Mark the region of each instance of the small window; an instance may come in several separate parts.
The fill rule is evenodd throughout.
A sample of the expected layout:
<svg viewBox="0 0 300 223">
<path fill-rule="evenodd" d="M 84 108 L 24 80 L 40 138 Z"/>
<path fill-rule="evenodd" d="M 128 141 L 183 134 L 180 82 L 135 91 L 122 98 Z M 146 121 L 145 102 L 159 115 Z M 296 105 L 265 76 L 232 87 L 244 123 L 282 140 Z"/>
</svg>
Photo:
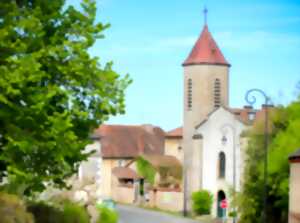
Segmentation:
<svg viewBox="0 0 300 223">
<path fill-rule="evenodd" d="M 125 160 L 120 159 L 119 161 L 118 159 L 118 167 L 124 167 L 125 165 Z"/>
<path fill-rule="evenodd" d="M 188 79 L 187 88 L 187 106 L 188 110 L 192 110 L 192 79 Z"/>
<path fill-rule="evenodd" d="M 219 155 L 219 178 L 225 178 L 226 166 L 226 159 L 225 154 L 224 152 L 220 152 Z"/>
<path fill-rule="evenodd" d="M 220 79 L 215 79 L 214 86 L 214 107 L 217 108 L 221 106 L 221 84 Z"/>
</svg>

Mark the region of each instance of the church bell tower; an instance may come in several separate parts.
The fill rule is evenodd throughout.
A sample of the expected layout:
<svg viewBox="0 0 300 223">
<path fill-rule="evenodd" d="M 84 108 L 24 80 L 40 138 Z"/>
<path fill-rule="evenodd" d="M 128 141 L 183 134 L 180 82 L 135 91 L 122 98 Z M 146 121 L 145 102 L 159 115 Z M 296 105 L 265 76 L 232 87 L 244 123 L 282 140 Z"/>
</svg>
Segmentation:
<svg viewBox="0 0 300 223">
<path fill-rule="evenodd" d="M 225 58 L 222 53 L 209 30 L 206 20 L 207 9 L 204 10 L 205 18 L 205 23 L 202 31 L 191 52 L 183 64 L 184 76 L 184 110 L 183 137 L 185 185 L 185 199 L 189 200 L 189 198 L 192 192 L 201 188 L 200 172 L 194 170 L 199 167 L 199 164 L 195 164 L 195 159 L 201 160 L 197 156 L 194 150 L 193 138 L 195 127 L 203 121 L 204 121 L 208 114 L 222 105 L 228 108 L 229 100 L 229 73 L 230 65 Z"/>
</svg>

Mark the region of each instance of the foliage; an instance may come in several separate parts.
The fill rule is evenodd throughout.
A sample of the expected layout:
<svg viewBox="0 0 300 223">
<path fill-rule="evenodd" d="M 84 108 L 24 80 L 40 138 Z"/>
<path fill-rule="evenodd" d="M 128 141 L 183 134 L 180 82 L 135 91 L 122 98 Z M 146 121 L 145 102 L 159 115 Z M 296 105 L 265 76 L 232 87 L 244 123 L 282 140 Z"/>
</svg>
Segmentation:
<svg viewBox="0 0 300 223">
<path fill-rule="evenodd" d="M 73 203 L 69 201 L 64 201 L 63 203 L 59 204 L 51 204 L 43 202 L 32 202 L 28 204 L 28 210 L 34 215 L 35 221 L 37 223 L 89 223 L 90 221 L 89 216 L 85 208 L 79 204 Z"/>
<path fill-rule="evenodd" d="M 136 161 L 137 169 L 138 174 L 143 177 L 148 182 L 153 185 L 154 184 L 156 171 L 155 169 L 150 162 L 149 162 L 142 157 L 138 157 Z"/>
<path fill-rule="evenodd" d="M 66 223 L 89 223 L 90 221 L 89 216 L 85 208 L 82 206 L 81 205 L 69 202 L 68 202 L 64 205 L 63 222 Z"/>
<path fill-rule="evenodd" d="M 231 217 L 237 217 L 238 216 L 237 211 L 232 211 L 230 212 L 229 212 L 228 216 Z"/>
<path fill-rule="evenodd" d="M 58 223 L 63 222 L 63 211 L 57 207 L 56 207 L 53 205 L 48 204 L 44 202 L 31 202 L 27 204 L 27 207 L 28 211 L 32 213 L 34 217 L 35 221 L 35 223 Z"/>
<path fill-rule="evenodd" d="M 288 213 L 289 169 L 288 156 L 298 148 L 300 147 L 300 135 L 299 131 L 300 127 L 300 98 L 286 107 L 276 108 L 271 117 L 272 129 L 270 136 L 270 142 L 268 158 L 269 162 L 268 170 L 268 185 L 267 210 L 268 222 L 276 222 L 283 223 L 288 221 Z M 263 135 L 261 129 L 257 127 L 250 132 L 249 144 L 246 152 L 247 156 L 245 171 L 245 182 L 242 193 L 239 196 L 239 208 L 242 214 L 241 217 L 240 222 L 245 223 L 250 223 L 257 222 L 261 217 L 263 206 L 263 150 Z"/>
<path fill-rule="evenodd" d="M 167 166 L 169 167 L 159 167 L 158 169 L 159 175 L 160 173 L 161 178 L 166 178 L 171 176 L 173 178 L 179 181 L 183 180 L 182 179 L 182 168 L 181 166 L 177 166 L 175 165 L 171 167 Z"/>
<path fill-rule="evenodd" d="M 213 202 L 213 196 L 209 191 L 205 190 L 199 190 L 201 191 L 194 192 L 192 195 L 192 199 L 193 203 L 192 206 L 193 210 L 197 215 L 201 215 L 210 214 Z"/>
<path fill-rule="evenodd" d="M 118 221 L 118 214 L 114 211 L 106 207 L 100 207 L 99 209 L 100 213 L 99 217 L 97 221 L 97 223 L 117 223 Z"/>
<path fill-rule="evenodd" d="M 26 208 L 23 202 L 15 195 L 8 194 L 6 193 L 0 192 L 0 220 L 1 223 L 34 223 L 33 218 L 31 214 L 26 211 Z"/>
<path fill-rule="evenodd" d="M 95 0 L 82 0 L 81 9 L 77 10 L 72 6 L 64 6 L 65 0 L 46 0 L 40 1 L 26 0 L 10 1 L 6 0 L 0 2 L 0 127 L 0 177 L 8 174 L 10 183 L 14 182 L 22 187 L 22 193 L 29 194 L 34 191 L 43 191 L 47 185 L 66 187 L 65 179 L 77 171 L 80 161 L 86 159 L 89 154 L 83 154 L 82 149 L 89 143 L 88 136 L 96 126 L 100 124 L 110 116 L 124 112 L 124 91 L 130 82 L 128 76 L 121 78 L 112 68 L 112 63 L 100 65 L 99 58 L 90 56 L 88 50 L 98 39 L 103 37 L 102 31 L 110 26 L 95 22 L 96 12 Z"/>
</svg>

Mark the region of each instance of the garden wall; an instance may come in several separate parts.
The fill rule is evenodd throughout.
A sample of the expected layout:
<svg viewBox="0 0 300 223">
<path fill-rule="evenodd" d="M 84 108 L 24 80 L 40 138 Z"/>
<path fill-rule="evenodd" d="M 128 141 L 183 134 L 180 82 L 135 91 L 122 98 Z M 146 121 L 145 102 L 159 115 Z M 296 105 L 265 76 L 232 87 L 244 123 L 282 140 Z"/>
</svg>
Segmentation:
<svg viewBox="0 0 300 223">
<path fill-rule="evenodd" d="M 170 211 L 179 212 L 183 210 L 183 194 L 181 191 L 175 190 L 159 190 L 155 192 L 152 190 L 149 195 L 150 200 L 149 203 L 151 207 L 155 207 L 163 210 Z"/>
<path fill-rule="evenodd" d="M 133 187 L 119 186 L 115 186 L 113 190 L 112 197 L 114 201 L 127 204 L 133 204 L 134 202 L 135 195 L 134 193 L 134 189 Z"/>
</svg>

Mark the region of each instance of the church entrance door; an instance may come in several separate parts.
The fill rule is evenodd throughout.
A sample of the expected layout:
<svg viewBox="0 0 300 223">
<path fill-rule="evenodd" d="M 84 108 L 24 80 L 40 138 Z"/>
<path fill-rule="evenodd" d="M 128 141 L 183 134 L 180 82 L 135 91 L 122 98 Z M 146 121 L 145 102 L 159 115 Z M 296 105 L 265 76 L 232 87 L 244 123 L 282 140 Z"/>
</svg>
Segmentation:
<svg viewBox="0 0 300 223">
<path fill-rule="evenodd" d="M 222 200 L 225 200 L 226 199 L 226 195 L 225 195 L 224 191 L 220 190 L 222 191 L 219 191 L 217 197 L 218 195 L 217 204 L 217 217 L 220 218 L 224 218 L 226 215 L 226 208 L 225 210 L 221 208 L 221 204 Z"/>
</svg>

